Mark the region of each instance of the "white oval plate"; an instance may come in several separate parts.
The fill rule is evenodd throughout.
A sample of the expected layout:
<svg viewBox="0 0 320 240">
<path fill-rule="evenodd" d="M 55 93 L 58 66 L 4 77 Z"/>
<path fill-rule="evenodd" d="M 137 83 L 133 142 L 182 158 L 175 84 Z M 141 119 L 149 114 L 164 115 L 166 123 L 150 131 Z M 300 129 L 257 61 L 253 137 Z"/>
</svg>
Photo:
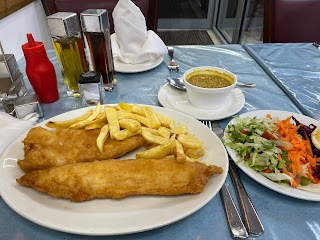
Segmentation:
<svg viewBox="0 0 320 240">
<path fill-rule="evenodd" d="M 296 189 L 288 185 L 281 185 L 274 182 L 248 167 L 245 166 L 243 162 L 237 164 L 240 169 L 253 179 L 264 186 L 270 189 L 285 195 L 299 199 L 314 201 L 320 201 L 320 194 L 311 192 L 303 191 L 305 190 Z M 251 118 L 255 117 L 260 118 L 265 118 L 268 113 L 273 117 L 279 117 L 279 119 L 285 119 L 290 116 L 294 116 L 297 120 L 306 125 L 313 124 L 320 128 L 320 122 L 316 120 L 306 116 L 296 113 L 284 111 L 270 110 L 262 110 L 258 111 L 254 111 L 245 113 L 239 116 L 243 118 L 247 117 Z M 232 159 L 236 162 L 239 160 L 235 151 L 227 146 L 227 150 Z M 234 119 L 227 124 L 234 124 Z"/>
<path fill-rule="evenodd" d="M 114 67 L 116 72 L 127 73 L 135 73 L 147 71 L 152 69 L 156 67 L 162 63 L 164 59 L 162 57 L 158 59 L 146 62 L 135 64 L 127 64 L 122 62 L 116 57 L 114 57 Z"/>
<path fill-rule="evenodd" d="M 174 119 L 176 123 L 184 124 L 193 133 L 203 141 L 206 153 L 201 162 L 209 164 L 214 164 L 222 167 L 224 171 L 223 174 L 211 177 L 207 185 L 202 193 L 194 195 L 185 195 L 168 197 L 166 196 L 135 196 L 117 200 L 105 199 L 94 200 L 77 203 L 64 199 L 56 198 L 22 186 L 16 183 L 16 179 L 20 177 L 24 174 L 21 169 L 17 166 L 17 159 L 24 159 L 23 143 L 21 141 L 25 138 L 27 133 L 23 134 L 15 140 L 5 152 L 1 158 L 0 177 L 0 187 L 1 197 L 14 211 L 33 222 L 46 227 L 64 232 L 87 235 L 115 235 L 132 233 L 144 231 L 160 227 L 177 221 L 190 215 L 198 210 L 210 201 L 219 191 L 226 178 L 228 170 L 228 162 L 227 153 L 222 143 L 216 135 L 200 122 L 181 113 L 160 107 L 150 106 L 157 112 L 165 115 Z M 89 109 L 83 108 L 65 113 L 47 120 L 66 120 L 81 115 Z M 135 152 L 131 152 L 122 157 L 124 159 L 135 158 Z M 43 127 L 45 122 L 38 125 Z"/>
<path fill-rule="evenodd" d="M 174 88 L 167 83 L 161 87 L 158 93 L 158 99 L 161 105 L 167 108 L 181 112 L 186 114 L 194 118 L 204 120 L 220 120 L 232 116 L 240 111 L 243 107 L 245 103 L 245 98 L 241 90 L 237 89 L 233 89 L 231 96 L 227 100 L 225 106 L 218 109 L 212 110 L 208 110 L 200 109 L 192 105 L 188 100 L 186 91 L 182 91 Z"/>
</svg>

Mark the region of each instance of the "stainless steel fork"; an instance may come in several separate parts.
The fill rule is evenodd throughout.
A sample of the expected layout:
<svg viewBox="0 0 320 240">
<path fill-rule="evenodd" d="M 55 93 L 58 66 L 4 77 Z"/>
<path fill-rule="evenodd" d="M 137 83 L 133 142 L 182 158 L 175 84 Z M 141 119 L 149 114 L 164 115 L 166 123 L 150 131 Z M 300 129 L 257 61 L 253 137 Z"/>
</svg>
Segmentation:
<svg viewBox="0 0 320 240">
<path fill-rule="evenodd" d="M 220 193 L 226 214 L 229 227 L 231 234 L 233 238 L 237 238 L 244 239 L 248 238 L 248 233 L 243 222 L 241 218 L 234 202 L 232 198 L 226 183 L 224 183 L 220 191 Z M 210 121 L 201 121 L 201 122 L 213 131 L 212 126 Z M 216 134 L 218 134 L 220 129 L 216 129 L 218 130 Z M 223 133 L 222 130 L 221 128 L 221 133 Z"/>
<path fill-rule="evenodd" d="M 174 48 L 171 46 L 166 47 L 168 48 L 168 55 L 170 56 L 171 60 L 168 66 L 168 69 L 172 72 L 177 72 L 179 69 L 179 65 L 175 62 L 174 57 Z"/>
<path fill-rule="evenodd" d="M 246 191 L 238 174 L 234 161 L 229 158 L 229 163 L 230 165 L 229 172 L 233 181 L 238 197 L 240 205 L 241 212 L 244 219 L 245 225 L 250 236 L 260 236 L 264 231 L 264 229 L 259 218 L 251 201 Z M 219 125 L 220 124 L 210 121 L 202 121 L 205 125 L 215 133 L 221 139 L 223 136 L 223 131 Z"/>
</svg>

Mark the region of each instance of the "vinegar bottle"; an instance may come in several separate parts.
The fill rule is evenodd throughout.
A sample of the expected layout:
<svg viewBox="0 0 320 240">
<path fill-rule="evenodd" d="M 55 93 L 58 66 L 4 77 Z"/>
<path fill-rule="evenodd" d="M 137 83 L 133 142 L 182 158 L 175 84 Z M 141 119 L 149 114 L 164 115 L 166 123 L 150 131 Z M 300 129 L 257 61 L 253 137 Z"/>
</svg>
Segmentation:
<svg viewBox="0 0 320 240">
<path fill-rule="evenodd" d="M 107 10 L 103 9 L 88 9 L 81 13 L 80 16 L 81 24 L 84 35 L 85 40 L 89 51 L 89 58 L 92 65 L 93 71 L 102 73 L 104 89 L 108 91 L 112 91 L 116 83 L 116 78 L 115 78 L 113 58 L 111 46 L 110 33 L 110 25 Z"/>
<path fill-rule="evenodd" d="M 50 103 L 58 100 L 59 96 L 57 84 L 57 80 L 55 70 L 53 65 L 48 58 L 43 43 L 34 41 L 32 34 L 27 34 L 28 42 L 22 45 L 22 49 L 26 60 L 26 73 L 31 84 L 36 94 L 38 94 L 40 102 L 45 103 Z"/>
</svg>

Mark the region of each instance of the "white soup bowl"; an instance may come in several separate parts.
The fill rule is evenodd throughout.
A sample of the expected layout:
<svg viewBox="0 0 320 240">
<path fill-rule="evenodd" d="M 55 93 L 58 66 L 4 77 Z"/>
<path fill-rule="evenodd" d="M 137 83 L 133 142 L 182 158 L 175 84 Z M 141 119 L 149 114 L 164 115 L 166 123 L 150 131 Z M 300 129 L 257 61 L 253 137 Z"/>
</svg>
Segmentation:
<svg viewBox="0 0 320 240">
<path fill-rule="evenodd" d="M 198 108 L 208 110 L 212 110 L 220 108 L 227 103 L 229 97 L 231 96 L 232 92 L 236 85 L 237 81 L 237 77 L 232 73 L 228 70 L 216 67 L 206 66 L 202 66 L 200 67 L 196 67 L 189 70 L 184 73 L 183 77 L 183 81 L 186 87 L 188 99 L 191 104 Z M 229 80 L 232 84 L 228 86 L 224 87 L 216 88 L 208 88 L 200 87 L 193 85 L 187 81 L 189 78 L 197 74 L 202 74 L 204 73 L 211 74 L 225 78 Z"/>
</svg>

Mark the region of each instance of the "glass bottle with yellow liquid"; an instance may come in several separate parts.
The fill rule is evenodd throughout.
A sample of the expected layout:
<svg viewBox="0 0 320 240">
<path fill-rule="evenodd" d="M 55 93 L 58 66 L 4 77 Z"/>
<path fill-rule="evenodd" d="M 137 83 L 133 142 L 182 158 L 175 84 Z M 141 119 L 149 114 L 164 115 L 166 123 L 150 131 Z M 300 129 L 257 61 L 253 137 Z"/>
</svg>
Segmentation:
<svg viewBox="0 0 320 240">
<path fill-rule="evenodd" d="M 59 61 L 61 72 L 65 83 L 68 96 L 76 97 L 80 97 L 80 93 L 79 89 L 78 84 L 79 79 L 82 73 L 88 71 L 88 64 L 85 57 L 83 40 L 81 36 L 80 26 L 77 17 L 76 13 L 66 12 L 59 12 L 54 14 L 47 17 L 48 23 L 52 38 L 54 47 L 57 57 Z"/>
</svg>

